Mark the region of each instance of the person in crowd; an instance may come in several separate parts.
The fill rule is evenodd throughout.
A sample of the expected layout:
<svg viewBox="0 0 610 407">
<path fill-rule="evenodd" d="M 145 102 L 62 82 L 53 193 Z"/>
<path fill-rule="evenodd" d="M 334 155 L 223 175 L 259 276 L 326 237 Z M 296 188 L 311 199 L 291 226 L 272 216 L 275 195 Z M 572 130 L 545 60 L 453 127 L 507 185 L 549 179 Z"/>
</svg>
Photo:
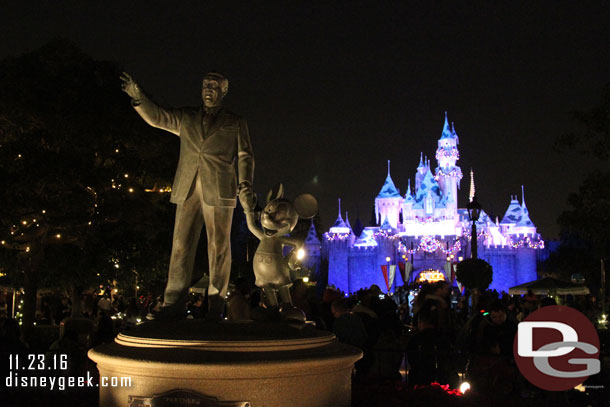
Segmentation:
<svg viewBox="0 0 610 407">
<path fill-rule="evenodd" d="M 204 296 L 200 294 L 195 294 L 187 303 L 187 319 L 196 319 L 203 318 L 203 310 L 202 308 L 203 304 Z"/>
<path fill-rule="evenodd" d="M 112 307 L 112 302 L 108 293 L 105 293 L 98 301 L 97 305 L 98 311 L 102 312 L 109 316 L 113 314 L 114 312 L 113 308 Z"/>
<path fill-rule="evenodd" d="M 79 334 L 73 321 L 64 321 L 61 326 L 59 338 L 51 344 L 46 354 L 47 360 L 51 360 L 52 355 L 56 355 L 56 359 L 60 355 L 67 355 L 67 369 L 61 372 L 62 375 L 71 376 L 82 376 L 85 372 L 88 364 L 86 355 L 89 343 L 79 341 Z"/>
<path fill-rule="evenodd" d="M 332 303 L 338 299 L 342 299 L 343 295 L 336 289 L 331 286 L 326 288 L 323 294 L 321 308 L 321 316 L 327 329 L 332 331 L 333 328 L 334 318 L 331 306 L 332 306 Z"/>
<path fill-rule="evenodd" d="M 450 377 L 451 365 L 451 347 L 448 338 L 437 328 L 438 324 L 437 317 L 439 315 L 431 302 L 424 305 L 420 310 L 417 325 L 417 332 L 409 341 L 407 347 L 407 359 L 409 364 L 408 377 L 409 386 L 429 384 L 433 382 L 448 383 L 454 379 Z"/>
<path fill-rule="evenodd" d="M 132 327 L 136 326 L 140 317 L 140 313 L 137 304 L 136 298 L 129 298 L 128 305 L 125 312 L 126 313 L 125 318 L 125 327 Z"/>
<path fill-rule="evenodd" d="M 437 328 L 446 334 L 450 334 L 453 333 L 453 322 L 451 316 L 451 311 L 449 305 L 449 299 L 451 291 L 450 285 L 444 281 L 440 281 L 435 283 L 423 285 L 417 297 L 414 309 L 414 322 L 416 325 L 419 311 L 425 303 L 437 314 L 436 318 Z"/>
<path fill-rule="evenodd" d="M 532 312 L 538 309 L 538 304 L 539 300 L 537 296 L 530 290 L 528 290 L 526 295 L 525 295 L 523 299 L 522 306 L 524 312 L 524 316 L 526 317 Z"/>
<path fill-rule="evenodd" d="M 19 325 L 16 319 L 9 318 L 0 318 L 0 350 L 6 354 L 12 354 L 27 352 L 27 346 L 21 339 Z"/>
<path fill-rule="evenodd" d="M 470 351 L 475 354 L 489 352 L 489 348 L 486 344 L 490 343 L 490 339 L 492 336 L 497 343 L 499 351 L 498 355 L 508 360 L 513 359 L 513 344 L 518 322 L 507 314 L 507 311 L 500 300 L 495 300 L 489 306 L 486 312 L 477 314 L 473 319 L 470 328 Z"/>
<path fill-rule="evenodd" d="M 542 298 L 540 302 L 540 308 L 550 306 L 557 305 L 557 303 L 555 299 L 549 296 Z"/>
<path fill-rule="evenodd" d="M 58 324 L 65 318 L 69 317 L 71 314 L 71 302 L 67 297 L 63 296 L 62 295 L 61 302 L 61 303 L 58 314 L 59 321 L 56 320 L 57 324 Z"/>
<path fill-rule="evenodd" d="M 509 297 L 508 303 L 506 307 L 507 314 L 509 318 L 513 318 L 515 320 L 519 322 L 524 319 L 524 313 L 521 306 L 519 297 L 516 296 L 511 299 Z"/>
<path fill-rule="evenodd" d="M 101 311 L 98 319 L 97 324 L 94 335 L 93 341 L 93 345 L 96 346 L 105 343 L 111 342 L 115 339 L 114 325 L 113 321 L 110 316 L 105 313 L 106 312 Z"/>
<path fill-rule="evenodd" d="M 386 297 L 380 298 L 377 290 L 373 286 L 370 290 L 371 310 L 374 314 L 369 314 L 361 313 L 365 319 L 366 328 L 370 335 L 368 343 L 372 350 L 371 354 L 370 363 L 369 375 L 375 378 L 385 380 L 396 380 L 400 379 L 400 365 L 404 355 L 404 349 L 400 341 L 400 336 L 402 332 L 402 324 L 398 316 L 397 306 L 392 297 Z M 361 363 L 367 364 L 366 355 Z M 370 315 L 375 315 L 377 318 L 370 318 Z M 368 297 L 364 292 L 364 298 Z"/>
<path fill-rule="evenodd" d="M 350 312 L 346 298 L 340 298 L 333 301 L 331 305 L 331 309 L 334 319 L 333 326 L 333 330 L 339 342 L 358 347 L 363 351 L 363 353 L 367 351 L 367 335 L 366 330 L 362 321 L 356 314 Z M 364 358 L 355 363 L 357 380 L 363 380 L 366 375 L 368 368 L 367 363 Z M 370 360 L 367 357 L 366 361 Z"/>
<path fill-rule="evenodd" d="M 332 316 L 334 317 L 333 330 L 339 342 L 355 346 L 363 350 L 366 348 L 367 336 L 365 328 L 360 318 L 356 315 L 351 313 L 344 298 L 341 298 L 334 301 L 331 305 Z"/>
<path fill-rule="evenodd" d="M 251 286 L 246 278 L 240 278 L 235 281 L 235 287 L 229 294 L 227 301 L 227 319 L 231 321 L 241 321 L 250 320 L 251 318 L 249 299 Z"/>
<path fill-rule="evenodd" d="M 291 296 L 293 305 L 305 313 L 307 320 L 311 320 L 312 311 L 311 306 L 309 302 L 308 295 L 308 287 L 306 283 L 301 279 L 297 279 L 293 282 L 293 286 L 291 288 Z"/>
</svg>

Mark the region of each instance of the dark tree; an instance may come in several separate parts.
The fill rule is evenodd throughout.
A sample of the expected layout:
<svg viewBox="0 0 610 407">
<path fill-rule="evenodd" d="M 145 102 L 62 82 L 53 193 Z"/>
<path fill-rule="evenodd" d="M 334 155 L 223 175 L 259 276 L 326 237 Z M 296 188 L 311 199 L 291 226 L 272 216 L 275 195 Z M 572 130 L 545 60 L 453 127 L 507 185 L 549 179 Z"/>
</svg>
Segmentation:
<svg viewBox="0 0 610 407">
<path fill-rule="evenodd" d="M 167 176 L 172 174 L 175 158 L 165 159 L 175 149 L 167 145 L 171 139 L 144 125 L 129 107 L 129 102 L 120 90 L 119 69 L 112 63 L 95 61 L 68 42 L 59 39 L 29 54 L 0 61 L 0 206 L 0 232 L 3 268 L 10 280 L 25 287 L 24 327 L 32 326 L 35 311 L 36 291 L 40 283 L 68 288 L 76 297 L 82 289 L 102 281 L 128 275 L 143 269 L 151 270 L 166 256 L 162 249 L 170 243 L 171 215 L 164 187 L 169 184 Z"/>
<path fill-rule="evenodd" d="M 551 255 L 545 266 L 548 271 L 567 277 L 576 272 L 584 274 L 588 283 L 599 287 L 600 275 L 600 260 L 604 258 L 607 263 L 610 257 L 610 189 L 610 83 L 602 91 L 602 98 L 598 105 L 589 110 L 574 112 L 573 117 L 580 124 L 582 131 L 563 135 L 558 138 L 556 145 L 560 151 L 574 150 L 582 153 L 595 168 L 585 179 L 576 192 L 568 196 L 568 209 L 561 214 L 558 220 L 561 236 L 561 245 L 558 251 Z"/>
</svg>

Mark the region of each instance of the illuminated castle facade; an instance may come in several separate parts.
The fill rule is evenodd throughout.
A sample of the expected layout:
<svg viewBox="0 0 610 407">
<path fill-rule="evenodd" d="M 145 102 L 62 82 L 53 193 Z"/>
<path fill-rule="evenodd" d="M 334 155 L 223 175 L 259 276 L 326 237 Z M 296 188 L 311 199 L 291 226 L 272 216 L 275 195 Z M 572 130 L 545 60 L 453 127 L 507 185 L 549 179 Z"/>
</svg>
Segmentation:
<svg viewBox="0 0 610 407">
<path fill-rule="evenodd" d="M 463 174 L 457 163 L 459 156 L 458 146 L 459 140 L 453 125 L 450 126 L 445 115 L 444 127 L 436 150 L 437 167 L 433 171 L 429 160 L 422 155 L 415 174 L 413 191 L 410 179 L 405 194 L 401 195 L 391 178 L 389 161 L 387 177 L 375 201 L 375 215 L 378 226 L 367 227 L 356 237 L 347 217 L 343 219 L 340 208 L 338 218 L 320 242 L 312 229 L 306 241 L 312 265 L 322 259 L 328 260 L 328 283 L 348 293 L 376 284 L 384 290 L 420 279 L 442 278 L 455 284 L 454 272 L 457 262 L 470 256 L 471 223 L 466 209 L 458 208 L 457 194 Z M 537 257 L 545 245 L 531 220 L 523 196 L 521 203 L 513 195 L 502 221 L 490 219 L 484 211 L 477 222 L 478 240 L 478 256 L 493 266 L 493 280 L 490 288 L 507 291 L 509 287 L 536 279 Z M 470 198 L 474 195 L 474 179 L 471 171 Z"/>
</svg>

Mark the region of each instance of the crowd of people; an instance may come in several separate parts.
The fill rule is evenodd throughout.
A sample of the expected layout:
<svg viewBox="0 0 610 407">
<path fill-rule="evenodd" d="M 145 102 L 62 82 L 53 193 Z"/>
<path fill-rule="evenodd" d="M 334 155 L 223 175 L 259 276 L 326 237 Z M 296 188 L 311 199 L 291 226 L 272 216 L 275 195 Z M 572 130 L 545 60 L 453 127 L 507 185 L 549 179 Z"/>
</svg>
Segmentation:
<svg viewBox="0 0 610 407">
<path fill-rule="evenodd" d="M 539 307 L 557 304 L 554 298 L 534 295 L 513 296 L 488 290 L 477 297 L 465 296 L 445 281 L 398 288 L 392 295 L 384 294 L 376 284 L 348 296 L 331 286 L 323 289 L 296 279 L 291 289 L 293 304 L 305 313 L 308 321 L 319 329 L 333 332 L 340 342 L 360 348 L 365 356 L 355 364 L 354 382 L 401 381 L 413 386 L 436 382 L 450 385 L 455 388 L 466 378 L 477 385 L 478 391 L 513 392 L 526 386 L 518 373 L 513 356 L 513 343 L 518 323 Z M 4 313 L 0 321 L 0 345 L 4 353 L 32 352 L 65 353 L 69 355 L 74 370 L 92 369 L 85 352 L 92 347 L 112 341 L 120 331 L 130 329 L 143 321 L 162 305 L 162 299 L 151 295 L 126 299 L 109 288 L 103 295 L 84 295 L 80 307 L 83 314 L 74 319 L 71 301 L 66 297 L 48 295 L 40 297 L 37 315 L 37 327 L 59 325 L 59 334 L 46 349 L 35 349 L 20 338 L 18 322 Z M 246 279 L 237 279 L 231 287 L 225 313 L 227 321 L 259 320 L 271 317 L 258 290 Z M 206 318 L 207 298 L 204 294 L 190 294 L 183 317 L 190 319 Z M 563 297 L 563 304 L 573 307 L 594 319 L 600 309 L 593 297 Z"/>
</svg>

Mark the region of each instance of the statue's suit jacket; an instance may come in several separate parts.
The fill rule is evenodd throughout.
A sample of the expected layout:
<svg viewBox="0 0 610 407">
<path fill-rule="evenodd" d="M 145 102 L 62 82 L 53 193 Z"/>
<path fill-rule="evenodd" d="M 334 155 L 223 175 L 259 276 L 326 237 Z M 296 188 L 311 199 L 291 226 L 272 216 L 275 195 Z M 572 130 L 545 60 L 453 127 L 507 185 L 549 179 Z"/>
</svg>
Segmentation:
<svg viewBox="0 0 610 407">
<path fill-rule="evenodd" d="M 179 161 L 172 189 L 170 201 L 177 204 L 183 203 L 187 197 L 195 176 L 200 176 L 204 202 L 211 206 L 236 207 L 237 181 L 234 162 L 237 157 L 239 182 L 248 181 L 252 183 L 253 179 L 254 159 L 246 121 L 237 115 L 221 108 L 216 115 L 215 121 L 206 134 L 203 125 L 203 119 L 206 114 L 204 108 L 161 108 L 147 98 L 134 107 L 140 116 L 150 125 L 179 135 L 181 144 Z"/>
</svg>

